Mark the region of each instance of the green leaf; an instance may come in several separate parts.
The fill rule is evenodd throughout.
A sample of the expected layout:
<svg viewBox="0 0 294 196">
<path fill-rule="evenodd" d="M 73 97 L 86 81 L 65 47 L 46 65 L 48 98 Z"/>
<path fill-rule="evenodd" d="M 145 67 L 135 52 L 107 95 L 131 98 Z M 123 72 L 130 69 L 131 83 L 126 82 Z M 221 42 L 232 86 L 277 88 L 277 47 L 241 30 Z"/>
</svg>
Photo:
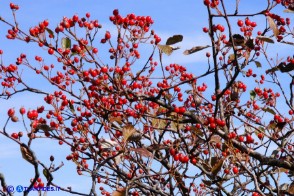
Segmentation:
<svg viewBox="0 0 294 196">
<path fill-rule="evenodd" d="M 183 54 L 185 55 L 189 55 L 196 52 L 200 51 L 209 47 L 211 46 L 207 45 L 205 46 L 196 46 L 190 49 L 186 50 L 185 50 Z"/>
<path fill-rule="evenodd" d="M 253 100 L 255 99 L 256 95 L 255 91 L 251 90 L 250 93 L 250 99 Z"/>
<path fill-rule="evenodd" d="M 71 48 L 71 41 L 67 36 L 66 38 L 62 38 L 61 43 L 62 49 L 66 49 Z"/>
<path fill-rule="evenodd" d="M 258 68 L 262 67 L 261 63 L 258 61 L 254 61 L 256 65 L 257 69 Z"/>
<path fill-rule="evenodd" d="M 46 31 L 54 38 L 54 36 L 55 38 L 54 33 L 51 29 L 47 28 L 46 27 Z"/>
<path fill-rule="evenodd" d="M 274 40 L 273 40 L 270 38 L 263 36 L 257 36 L 256 38 L 262 41 L 269 43 L 275 43 Z"/>
<path fill-rule="evenodd" d="M 271 113 L 271 114 L 275 115 L 276 113 L 274 110 L 268 107 L 266 108 L 261 109 L 265 112 Z"/>
<path fill-rule="evenodd" d="M 173 36 L 168 38 L 166 42 L 166 45 L 172 45 L 176 43 L 181 42 L 183 40 L 183 36 L 181 35 L 175 35 Z"/>
</svg>

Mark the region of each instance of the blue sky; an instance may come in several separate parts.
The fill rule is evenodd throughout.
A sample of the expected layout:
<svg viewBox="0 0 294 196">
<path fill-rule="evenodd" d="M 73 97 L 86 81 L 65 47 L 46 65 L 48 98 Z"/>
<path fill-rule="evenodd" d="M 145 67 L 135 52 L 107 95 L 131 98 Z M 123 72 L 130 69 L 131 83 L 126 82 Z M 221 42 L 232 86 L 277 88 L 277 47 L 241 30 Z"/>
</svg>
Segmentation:
<svg viewBox="0 0 294 196">
<path fill-rule="evenodd" d="M 18 21 L 21 29 L 27 29 L 48 18 L 50 26 L 53 30 L 63 16 L 71 17 L 74 13 L 83 16 L 90 11 L 92 19 L 98 19 L 103 26 L 102 33 L 106 31 L 108 28 L 113 29 L 108 19 L 111 14 L 113 9 L 119 9 L 121 14 L 135 13 L 137 15 L 149 15 L 154 19 L 155 23 L 152 27 L 163 40 L 175 34 L 182 34 L 184 38 L 179 51 L 175 51 L 168 59 L 164 59 L 164 63 L 170 63 L 172 62 L 186 65 L 188 69 L 196 73 L 206 68 L 205 50 L 193 55 L 183 56 L 182 51 L 197 45 L 205 45 L 210 44 L 208 37 L 202 31 L 202 27 L 207 25 L 206 11 L 200 0 L 187 0 L 183 1 L 173 0 L 168 1 L 148 0 L 137 1 L 133 0 L 119 1 L 115 0 L 99 1 L 95 0 L 79 1 L 61 0 L 41 1 L 13 1 L 21 7 L 17 14 Z M 70 152 L 65 148 L 61 148 L 56 142 L 52 142 L 45 140 L 36 141 L 32 147 L 36 152 L 38 158 L 44 162 L 48 163 L 49 156 L 53 153 L 56 158 L 56 166 L 62 161 L 66 164 L 62 169 L 54 173 L 55 183 L 64 186 L 62 187 L 72 186 L 74 191 L 88 192 L 90 186 L 88 177 L 77 177 L 74 164 L 65 160 L 65 156 Z M 27 186 L 30 178 L 32 178 L 33 166 L 21 158 L 19 147 L 12 142 L 0 135 L 0 172 L 4 173 L 8 184 L 13 186 L 20 185 Z M 0 22 L 0 49 L 4 49 L 4 64 L 8 64 L 14 62 L 16 57 L 23 52 L 32 57 L 40 52 L 37 47 L 32 47 L 17 41 L 8 41 L 5 37 L 7 28 Z M 39 105 L 43 104 L 43 98 L 33 95 L 21 94 L 8 101 L 0 100 L 0 115 L 6 117 L 6 113 L 7 109 L 14 106 L 17 110 L 23 105 L 29 108 L 33 108 Z M 0 16 L 11 21 L 11 12 L 9 8 L 10 1 L 2 0 L 0 3 Z M 261 4 L 252 6 L 244 4 L 240 12 L 253 12 L 260 8 Z M 8 132 L 19 131 L 24 128 L 20 125 L 16 125 L 10 124 Z M 32 74 L 30 79 L 32 83 L 38 83 Z M 64 192 L 60 193 L 56 192 L 48 195 L 66 195 Z M 4 125 L 5 117 L 0 120 L 0 127 Z M 264 18 L 256 18 L 256 21 L 263 22 Z M 236 1 L 227 1 L 228 5 Z M 243 1 L 240 2 L 242 7 Z M 233 9 L 233 5 L 229 8 Z"/>
</svg>

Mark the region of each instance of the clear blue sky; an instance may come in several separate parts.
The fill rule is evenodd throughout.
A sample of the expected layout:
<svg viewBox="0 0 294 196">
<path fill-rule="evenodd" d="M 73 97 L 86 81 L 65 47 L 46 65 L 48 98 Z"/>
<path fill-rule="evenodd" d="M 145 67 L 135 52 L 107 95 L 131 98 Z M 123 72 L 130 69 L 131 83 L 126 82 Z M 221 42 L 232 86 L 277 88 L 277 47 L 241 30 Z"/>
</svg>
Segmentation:
<svg viewBox="0 0 294 196">
<path fill-rule="evenodd" d="M 20 6 L 17 16 L 20 28 L 28 29 L 46 18 L 50 21 L 50 26 L 53 30 L 63 16 L 71 17 L 74 13 L 83 16 L 89 11 L 91 14 L 91 19 L 97 19 L 105 28 L 100 32 L 105 32 L 111 25 L 108 19 L 111 14 L 113 9 L 119 9 L 121 14 L 135 13 L 137 15 L 149 15 L 154 19 L 155 23 L 152 28 L 164 39 L 175 34 L 182 34 L 184 38 L 180 51 L 176 51 L 170 58 L 165 60 L 166 63 L 173 62 L 185 65 L 192 71 L 201 70 L 201 65 L 206 63 L 205 50 L 194 55 L 186 56 L 182 55 L 182 51 L 197 45 L 205 45 L 210 44 L 208 38 L 202 32 L 202 27 L 207 26 L 206 9 L 200 4 L 201 0 L 187 0 L 183 1 L 173 0 L 166 1 L 152 0 L 143 0 L 139 1 L 131 0 L 120 1 L 114 0 L 108 0 L 104 1 L 98 0 L 76 1 L 65 0 L 37 1 L 19 1 L 13 1 Z M 74 164 L 65 160 L 65 156 L 69 153 L 68 149 L 60 147 L 57 143 L 44 140 L 40 140 L 35 142 L 32 147 L 36 152 L 39 159 L 48 164 L 49 155 L 53 154 L 56 158 L 56 165 L 62 161 L 66 164 L 62 169 L 54 173 L 55 183 L 59 184 L 64 187 L 71 186 L 75 191 L 88 192 L 90 185 L 88 177 L 77 177 Z M 4 173 L 8 185 L 20 185 L 27 186 L 33 173 L 33 166 L 21 158 L 21 154 L 17 145 L 0 135 L 0 172 Z M 0 49 L 4 49 L 4 63 L 6 64 L 15 62 L 15 58 L 21 53 L 24 52 L 32 57 L 40 52 L 39 50 L 26 44 L 15 41 L 8 41 L 5 37 L 7 28 L 0 22 Z M 43 104 L 42 97 L 37 97 L 32 95 L 22 94 L 8 101 L 0 100 L 0 115 L 5 117 L 0 119 L 0 126 L 2 129 L 6 115 L 7 108 L 14 106 L 17 110 L 22 105 L 33 108 L 38 105 Z M 9 7 L 10 1 L 4 0 L 0 0 L 0 16 L 6 19 L 12 19 Z M 258 9 L 260 5 L 249 6 L 244 4 L 243 11 L 241 8 L 240 12 L 254 12 L 254 9 Z M 21 131 L 24 127 L 10 124 L 8 132 Z M 55 192 L 48 195 L 68 195 L 63 192 Z M 37 83 L 36 79 L 32 76 L 32 82 Z M 229 1 L 228 4 L 232 3 L 236 1 Z M 264 20 L 257 19 L 260 22 Z M 203 66 L 205 70 L 207 66 Z"/>
</svg>

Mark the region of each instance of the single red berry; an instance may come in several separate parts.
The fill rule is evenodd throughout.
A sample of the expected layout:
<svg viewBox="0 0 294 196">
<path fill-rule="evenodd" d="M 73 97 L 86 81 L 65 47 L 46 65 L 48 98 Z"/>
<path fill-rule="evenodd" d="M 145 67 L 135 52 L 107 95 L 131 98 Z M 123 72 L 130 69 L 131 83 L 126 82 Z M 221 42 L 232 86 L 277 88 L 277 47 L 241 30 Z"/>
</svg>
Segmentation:
<svg viewBox="0 0 294 196">
<path fill-rule="evenodd" d="M 237 23 L 239 27 L 242 27 L 244 24 L 245 23 L 241 20 L 237 20 L 239 21 Z"/>
<path fill-rule="evenodd" d="M 233 172 L 234 174 L 238 174 L 239 173 L 239 169 L 238 168 L 234 166 L 233 168 Z"/>
<path fill-rule="evenodd" d="M 48 54 L 52 55 L 53 53 L 54 55 L 54 49 L 50 48 L 48 50 Z"/>
<path fill-rule="evenodd" d="M 7 113 L 8 113 L 9 118 L 10 117 L 13 117 L 15 113 L 15 110 L 12 108 L 10 108 Z"/>
<path fill-rule="evenodd" d="M 21 115 L 24 115 L 26 111 L 24 107 L 21 107 L 19 111 Z"/>
<path fill-rule="evenodd" d="M 17 139 L 19 138 L 19 135 L 16 133 L 12 133 L 11 136 L 12 138 Z"/>
</svg>

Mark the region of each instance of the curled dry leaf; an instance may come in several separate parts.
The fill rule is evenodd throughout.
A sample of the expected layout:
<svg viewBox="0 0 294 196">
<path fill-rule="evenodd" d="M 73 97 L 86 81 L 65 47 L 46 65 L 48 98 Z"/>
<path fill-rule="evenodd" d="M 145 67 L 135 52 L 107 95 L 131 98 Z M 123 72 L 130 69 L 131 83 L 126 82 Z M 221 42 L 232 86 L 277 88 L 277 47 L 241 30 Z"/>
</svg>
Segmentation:
<svg viewBox="0 0 294 196">
<path fill-rule="evenodd" d="M 21 146 L 20 144 L 20 149 L 22 156 L 24 159 L 32 164 L 34 164 L 35 160 L 35 158 L 33 152 L 31 152 L 28 148 L 28 147 L 23 144 Z"/>
<path fill-rule="evenodd" d="M 168 38 L 166 42 L 166 45 L 171 45 L 182 41 L 183 40 L 183 36 L 181 35 L 173 35 L 173 36 Z"/>
<path fill-rule="evenodd" d="M 43 130 L 45 132 L 53 131 L 53 129 L 49 126 L 46 124 L 40 124 L 36 127 L 36 131 L 41 130 Z"/>
<path fill-rule="evenodd" d="M 263 36 L 257 36 L 256 38 L 262 41 L 269 43 L 275 43 L 274 40 L 273 40 L 270 38 Z"/>
<path fill-rule="evenodd" d="M 171 55 L 173 51 L 179 49 L 179 47 L 175 47 L 175 48 L 171 46 L 167 45 L 162 45 L 158 44 L 157 46 L 161 52 L 165 53 L 167 55 Z"/>
<path fill-rule="evenodd" d="M 207 45 L 205 46 L 196 46 L 190 49 L 186 50 L 185 50 L 183 54 L 185 55 L 189 55 L 196 52 L 200 51 L 209 47 L 211 46 Z"/>
<path fill-rule="evenodd" d="M 288 9 L 286 9 L 282 12 L 289 13 L 294 13 L 294 10 Z"/>
<path fill-rule="evenodd" d="M 289 195 L 290 194 L 293 194 L 294 196 L 294 182 L 293 182 L 289 185 L 288 190 Z"/>
<path fill-rule="evenodd" d="M 130 151 L 133 151 L 143 156 L 147 157 L 151 157 L 154 155 L 146 149 L 144 148 L 130 148 Z"/>
<path fill-rule="evenodd" d="M 119 144 L 115 141 L 113 141 L 108 139 L 104 139 L 101 141 L 99 141 L 99 145 L 100 145 L 102 150 L 109 150 L 113 147 L 118 145 Z"/>
<path fill-rule="evenodd" d="M 275 36 L 276 38 L 279 34 L 279 30 L 276 24 L 273 19 L 269 16 L 267 16 L 267 18 L 270 28 L 272 29 Z"/>
<path fill-rule="evenodd" d="M 126 194 L 126 188 L 117 188 L 117 190 L 112 193 L 112 196 L 125 196 Z"/>
<path fill-rule="evenodd" d="M 124 126 L 122 131 L 123 133 L 123 137 L 124 141 L 128 141 L 129 138 L 132 134 L 136 132 L 136 130 L 133 125 L 129 124 L 125 126 Z"/>
<path fill-rule="evenodd" d="M 136 131 L 136 132 L 129 136 L 128 141 L 134 141 L 132 142 L 140 141 L 142 138 L 142 134 L 140 132 Z"/>
<path fill-rule="evenodd" d="M 235 46 L 243 46 L 245 44 L 245 40 L 244 36 L 243 36 L 239 34 L 235 34 L 231 37 L 233 37 L 233 42 Z M 228 44 L 226 45 L 232 46 L 232 40 L 230 39 Z"/>
<path fill-rule="evenodd" d="M 216 164 L 213 166 L 211 171 L 214 176 L 216 176 L 221 169 L 224 161 L 224 159 L 220 159 L 222 160 L 218 160 Z"/>
</svg>

